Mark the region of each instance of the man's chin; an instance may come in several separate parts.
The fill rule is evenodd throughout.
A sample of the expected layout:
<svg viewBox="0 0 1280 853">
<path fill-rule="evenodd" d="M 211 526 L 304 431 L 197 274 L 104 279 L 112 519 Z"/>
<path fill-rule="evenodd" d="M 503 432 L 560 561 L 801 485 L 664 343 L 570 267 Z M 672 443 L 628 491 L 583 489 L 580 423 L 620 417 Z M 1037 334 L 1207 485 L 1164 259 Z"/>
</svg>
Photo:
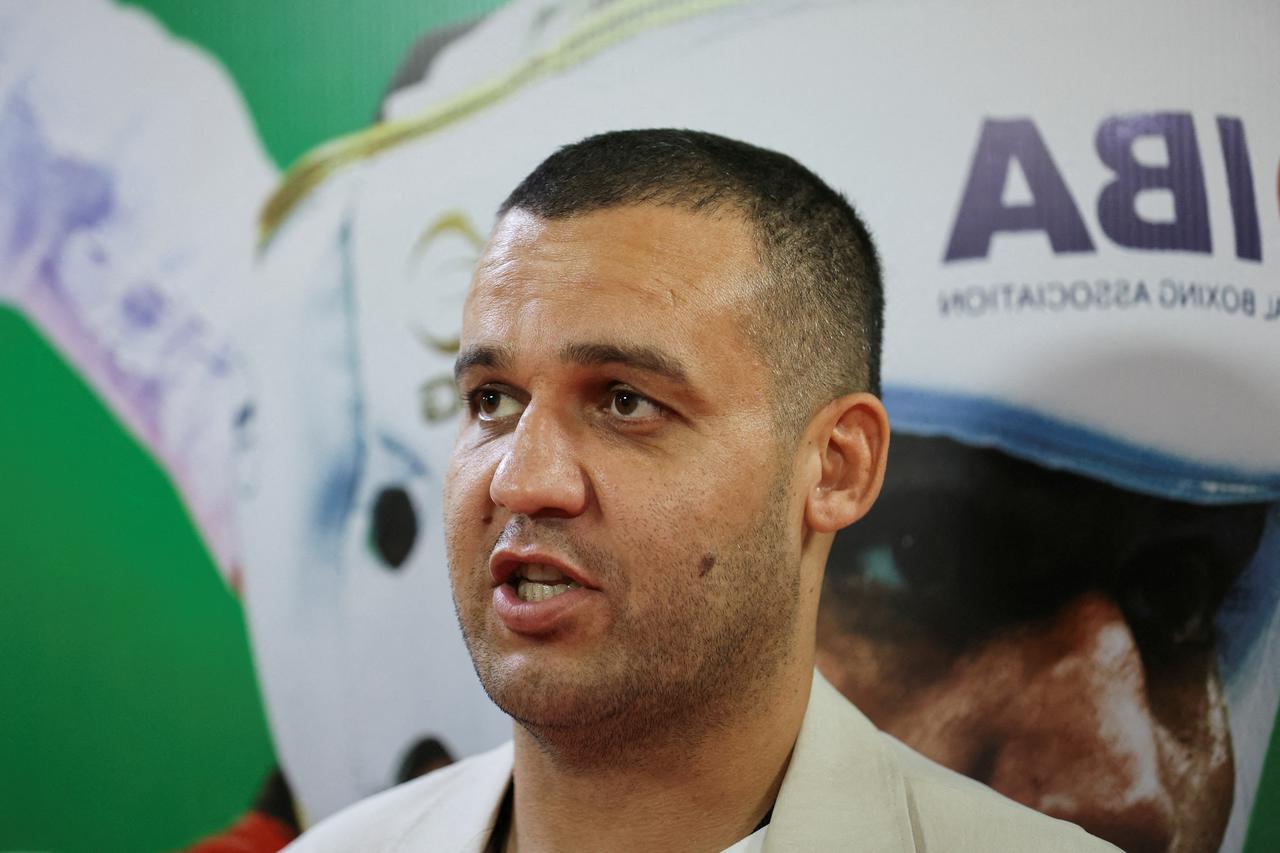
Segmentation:
<svg viewBox="0 0 1280 853">
<path fill-rule="evenodd" d="M 490 698 L 503 712 L 530 730 L 562 731 L 603 725 L 630 707 L 636 707 L 636 685 L 607 673 L 594 672 L 591 667 L 577 665 L 558 656 L 553 660 L 534 652 L 495 653 L 488 650 L 478 656 L 473 649 L 473 658 L 482 686 Z"/>
</svg>

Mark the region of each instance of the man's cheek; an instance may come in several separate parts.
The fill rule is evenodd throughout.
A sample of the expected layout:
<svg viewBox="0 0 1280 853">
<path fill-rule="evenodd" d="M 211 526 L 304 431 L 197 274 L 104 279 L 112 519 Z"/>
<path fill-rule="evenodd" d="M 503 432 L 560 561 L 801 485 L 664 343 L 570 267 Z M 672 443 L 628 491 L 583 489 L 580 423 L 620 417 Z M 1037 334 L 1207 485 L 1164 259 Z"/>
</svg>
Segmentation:
<svg viewBox="0 0 1280 853">
<path fill-rule="evenodd" d="M 489 481 L 492 475 L 492 467 L 486 467 L 486 460 L 473 449 L 458 448 L 455 452 L 443 479 L 443 521 L 449 547 L 453 549 L 455 543 L 476 536 L 481 526 L 492 519 L 492 505 L 489 495 Z"/>
<path fill-rule="evenodd" d="M 1147 693 L 1152 713 L 1174 744 L 1180 744 L 1182 748 L 1199 752 L 1212 751 L 1208 744 L 1217 743 L 1219 751 L 1226 750 L 1230 742 L 1226 714 L 1226 704 L 1216 665 L 1216 651 L 1212 648 L 1181 651 L 1159 657 L 1145 653 L 1143 658 Z"/>
<path fill-rule="evenodd" d="M 1147 675 L 1148 696 L 1153 717 L 1157 720 L 1156 734 L 1161 756 L 1161 774 L 1177 803 L 1199 803 L 1197 809 L 1184 811 L 1179 833 L 1179 842 L 1201 839 L 1201 847 L 1189 846 L 1184 849 L 1210 849 L 1222 836 L 1233 800 L 1235 776 L 1233 749 L 1225 698 L 1217 672 L 1214 650 L 1187 653 L 1181 660 L 1150 664 Z"/>
</svg>

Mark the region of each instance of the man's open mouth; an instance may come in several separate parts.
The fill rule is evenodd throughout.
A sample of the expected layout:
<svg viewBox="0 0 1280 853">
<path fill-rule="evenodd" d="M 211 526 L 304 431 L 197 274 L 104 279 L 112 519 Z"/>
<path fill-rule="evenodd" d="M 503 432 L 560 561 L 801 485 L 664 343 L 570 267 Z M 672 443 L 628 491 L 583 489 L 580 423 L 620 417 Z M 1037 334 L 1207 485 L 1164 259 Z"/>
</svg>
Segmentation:
<svg viewBox="0 0 1280 853">
<path fill-rule="evenodd" d="M 517 596 L 522 600 L 528 602 L 538 602 L 552 598 L 572 589 L 581 588 L 579 584 L 570 579 L 554 567 L 539 563 L 521 563 L 508 582 L 515 588 Z"/>
</svg>

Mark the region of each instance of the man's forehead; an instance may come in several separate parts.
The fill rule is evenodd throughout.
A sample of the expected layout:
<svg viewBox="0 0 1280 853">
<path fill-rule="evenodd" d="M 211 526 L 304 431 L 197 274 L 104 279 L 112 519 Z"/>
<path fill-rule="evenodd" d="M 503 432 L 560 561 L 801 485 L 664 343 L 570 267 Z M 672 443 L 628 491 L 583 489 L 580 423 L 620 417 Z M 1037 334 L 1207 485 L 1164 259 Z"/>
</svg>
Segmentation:
<svg viewBox="0 0 1280 853">
<path fill-rule="evenodd" d="M 736 375 L 743 392 L 758 395 L 764 369 L 747 336 L 746 314 L 760 305 L 755 295 L 759 274 L 753 237 L 743 221 L 700 215 L 673 207 L 636 206 L 607 209 L 563 219 L 546 219 L 515 209 L 501 219 L 472 280 L 462 323 L 459 375 L 469 366 L 514 367 L 530 357 L 577 365 L 625 365 L 687 386 L 720 385 L 729 398 L 737 394 L 726 385 Z"/>
<path fill-rule="evenodd" d="M 547 219 L 517 208 L 508 212 L 497 223 L 474 274 L 467 302 L 529 295 L 540 298 L 589 297 L 618 301 L 637 300 L 703 309 L 740 305 L 748 292 L 752 292 L 761 275 L 753 234 L 744 220 L 732 215 L 705 216 L 679 207 L 647 204 L 607 208 L 567 217 Z"/>
</svg>

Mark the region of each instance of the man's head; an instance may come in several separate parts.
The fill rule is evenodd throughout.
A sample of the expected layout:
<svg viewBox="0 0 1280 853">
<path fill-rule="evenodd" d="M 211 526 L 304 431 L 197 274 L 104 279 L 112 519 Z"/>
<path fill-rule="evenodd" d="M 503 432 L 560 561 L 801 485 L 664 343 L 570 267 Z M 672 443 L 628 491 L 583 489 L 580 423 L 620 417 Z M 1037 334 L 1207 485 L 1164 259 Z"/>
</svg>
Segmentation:
<svg viewBox="0 0 1280 853">
<path fill-rule="evenodd" d="M 780 423 L 795 433 L 815 410 L 832 398 L 863 390 L 879 397 L 884 293 L 876 250 L 866 227 L 847 201 L 810 171 L 786 155 L 708 133 L 685 130 L 638 130 L 601 134 L 561 149 L 543 162 L 502 202 L 499 217 L 516 208 L 551 221 L 584 215 L 602 209 L 642 205 L 668 207 L 706 216 L 735 218 L 747 226 L 760 266 L 751 282 L 756 303 L 746 317 L 746 333 L 772 374 L 774 400 Z"/>
<path fill-rule="evenodd" d="M 1232 805 L 1232 748 L 1224 690 L 1218 674 L 1218 614 L 1259 546 L 1268 510 L 1266 505 L 1202 506 L 1150 496 L 939 437 L 898 436 L 882 497 L 866 520 L 837 537 L 826 576 L 819 626 L 819 666 L 875 723 L 935 760 L 972 777 L 1033 808 L 1074 822 L 1130 851 L 1217 850 Z"/>
<path fill-rule="evenodd" d="M 467 406 L 445 487 L 446 534 L 458 616 L 482 682 L 500 707 L 544 738 L 590 730 L 599 750 L 685 718 L 714 726 L 775 684 L 781 672 L 809 672 L 823 562 L 833 533 L 865 512 L 879 488 L 888 436 L 883 407 L 863 389 L 874 374 L 874 357 L 843 359 L 811 314 L 825 312 L 879 330 L 879 288 L 867 235 L 841 198 L 788 158 L 715 137 L 678 130 L 608 134 L 562 150 L 537 169 L 508 200 L 475 274 L 464 312 L 457 376 Z M 823 266 L 816 245 L 803 249 L 805 219 L 849 257 Z M 805 382 L 801 365 L 786 365 L 798 348 L 827 361 L 820 380 Z M 871 280 L 819 281 L 824 270 Z M 847 342 L 858 336 L 843 330 L 829 337 Z"/>
</svg>

